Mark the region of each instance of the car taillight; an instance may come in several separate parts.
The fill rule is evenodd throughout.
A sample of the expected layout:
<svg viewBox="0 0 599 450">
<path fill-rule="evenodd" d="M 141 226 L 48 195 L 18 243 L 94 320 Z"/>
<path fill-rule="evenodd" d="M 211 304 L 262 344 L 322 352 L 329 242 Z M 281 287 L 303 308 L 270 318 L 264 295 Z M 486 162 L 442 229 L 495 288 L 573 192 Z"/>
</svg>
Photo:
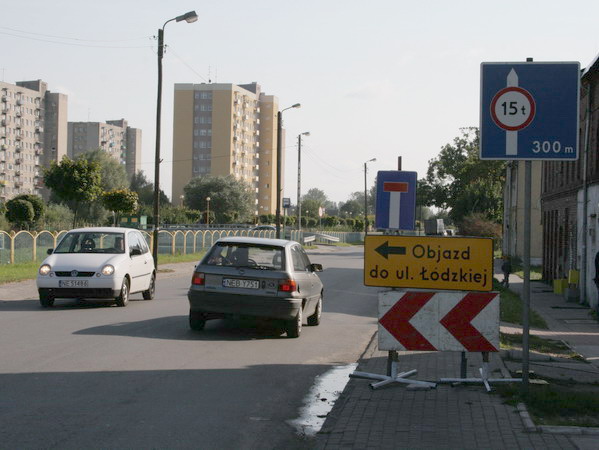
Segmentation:
<svg viewBox="0 0 599 450">
<path fill-rule="evenodd" d="M 205 279 L 205 275 L 204 273 L 194 272 L 192 278 L 192 282 L 191 280 L 192 285 L 204 285 Z"/>
<path fill-rule="evenodd" d="M 297 289 L 297 283 L 293 280 L 287 279 L 285 280 L 280 280 L 279 283 L 279 291 L 286 292 L 295 292 Z"/>
</svg>

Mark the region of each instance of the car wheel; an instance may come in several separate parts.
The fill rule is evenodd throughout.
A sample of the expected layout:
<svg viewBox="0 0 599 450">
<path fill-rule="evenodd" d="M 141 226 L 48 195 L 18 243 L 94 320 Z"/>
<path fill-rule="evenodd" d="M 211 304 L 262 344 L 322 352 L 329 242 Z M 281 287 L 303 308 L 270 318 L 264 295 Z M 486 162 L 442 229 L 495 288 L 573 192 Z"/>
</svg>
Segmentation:
<svg viewBox="0 0 599 450">
<path fill-rule="evenodd" d="M 203 330 L 205 326 L 206 321 L 205 316 L 201 313 L 190 311 L 189 316 L 189 325 L 192 330 L 199 331 Z"/>
<path fill-rule="evenodd" d="M 155 274 L 153 273 L 151 277 L 150 283 L 148 289 L 148 290 L 142 292 L 143 299 L 146 300 L 151 300 L 154 298 L 155 292 Z"/>
<path fill-rule="evenodd" d="M 322 304 L 323 298 L 322 294 L 321 294 L 318 300 L 318 301 L 314 314 L 308 317 L 307 320 L 307 324 L 310 326 L 317 326 L 320 324 L 322 311 Z"/>
<path fill-rule="evenodd" d="M 116 304 L 117 306 L 121 307 L 125 307 L 127 304 L 129 300 L 129 283 L 127 278 L 125 278 L 122 285 L 119 296 L 115 298 Z"/>
<path fill-rule="evenodd" d="M 45 308 L 52 307 L 54 303 L 54 298 L 50 295 L 46 294 L 44 295 L 40 295 L 40 298 L 39 298 L 41 306 Z"/>
<path fill-rule="evenodd" d="M 298 338 L 301 333 L 303 316 L 301 306 L 296 317 L 296 318 L 291 320 L 287 322 L 286 327 L 287 334 L 288 338 Z"/>
</svg>

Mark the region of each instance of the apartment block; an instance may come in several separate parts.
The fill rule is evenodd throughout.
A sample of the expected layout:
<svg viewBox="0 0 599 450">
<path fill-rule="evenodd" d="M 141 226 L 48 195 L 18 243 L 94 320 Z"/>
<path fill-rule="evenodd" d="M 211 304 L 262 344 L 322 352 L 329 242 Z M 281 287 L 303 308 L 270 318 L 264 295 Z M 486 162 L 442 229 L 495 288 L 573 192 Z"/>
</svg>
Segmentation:
<svg viewBox="0 0 599 450">
<path fill-rule="evenodd" d="M 33 81 L 21 81 L 14 84 L 0 82 L 0 201 L 4 202 L 20 194 L 37 194 L 47 198 L 48 192 L 44 190 L 42 168 L 49 166 L 52 161 L 60 161 L 67 152 L 67 95 L 49 92 L 46 83 L 40 80 Z"/>
<path fill-rule="evenodd" d="M 255 213 L 260 214 L 273 214 L 276 210 L 276 157 L 278 100 L 275 96 L 263 94 L 258 83 L 240 85 L 219 83 L 209 84 L 175 84 L 174 102 L 173 155 L 172 199 L 179 198 L 183 193 L 183 188 L 192 178 L 210 175 L 232 175 L 248 183 L 255 194 Z"/>
<path fill-rule="evenodd" d="M 141 130 L 130 127 L 125 119 L 111 120 L 104 122 L 68 122 L 68 157 L 74 158 L 88 151 L 101 149 L 125 166 L 128 177 L 141 170 Z"/>
</svg>

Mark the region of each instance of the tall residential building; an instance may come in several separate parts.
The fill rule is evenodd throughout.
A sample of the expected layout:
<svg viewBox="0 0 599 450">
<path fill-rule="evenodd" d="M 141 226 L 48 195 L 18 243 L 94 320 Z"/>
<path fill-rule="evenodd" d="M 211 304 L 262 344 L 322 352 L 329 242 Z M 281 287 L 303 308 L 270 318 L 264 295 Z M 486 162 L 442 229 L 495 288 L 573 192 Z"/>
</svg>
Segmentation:
<svg viewBox="0 0 599 450">
<path fill-rule="evenodd" d="M 141 170 L 141 130 L 129 126 L 125 119 L 102 122 L 68 122 L 68 157 L 74 158 L 87 151 L 101 149 L 125 166 L 127 174 L 130 177 Z"/>
<path fill-rule="evenodd" d="M 48 192 L 44 189 L 41 168 L 49 166 L 52 161 L 60 161 L 67 151 L 67 95 L 49 92 L 46 83 L 40 80 L 18 82 L 14 85 L 0 81 L 0 201 L 4 202 L 20 194 L 35 194 L 47 197 Z"/>
<path fill-rule="evenodd" d="M 172 199 L 178 199 L 183 193 L 183 188 L 192 178 L 208 175 L 225 175 L 233 174 L 236 178 L 247 182 L 255 193 L 255 213 L 260 214 L 273 214 L 276 210 L 276 156 L 278 99 L 274 96 L 264 94 L 257 83 L 242 85 L 217 83 L 213 84 L 175 84 L 174 102 L 173 156 Z"/>
</svg>

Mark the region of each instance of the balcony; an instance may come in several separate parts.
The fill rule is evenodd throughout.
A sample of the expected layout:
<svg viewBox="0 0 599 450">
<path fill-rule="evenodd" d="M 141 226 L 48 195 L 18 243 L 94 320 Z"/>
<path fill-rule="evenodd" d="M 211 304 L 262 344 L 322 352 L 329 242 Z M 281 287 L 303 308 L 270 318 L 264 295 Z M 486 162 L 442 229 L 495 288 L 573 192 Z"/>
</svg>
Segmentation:
<svg viewBox="0 0 599 450">
<path fill-rule="evenodd" d="M 44 128 L 41 126 L 36 126 L 35 129 L 36 132 L 40 133 L 44 131 Z"/>
<path fill-rule="evenodd" d="M 1 101 L 5 103 L 8 102 L 8 97 L 6 95 L 2 95 L 1 100 Z"/>
<path fill-rule="evenodd" d="M 16 104 L 20 106 L 24 103 L 23 102 L 21 98 L 17 98 L 16 103 Z"/>
<path fill-rule="evenodd" d="M 43 150 L 42 150 L 38 148 L 39 149 L 35 149 L 35 154 L 36 156 L 40 156 L 43 155 Z"/>
<path fill-rule="evenodd" d="M 23 160 L 19 158 L 15 160 L 15 165 L 21 165 L 22 161 Z"/>
<path fill-rule="evenodd" d="M 10 118 L 3 118 L 0 122 L 0 123 L 2 126 L 6 126 L 10 124 Z"/>
<path fill-rule="evenodd" d="M 21 145 L 17 145 L 15 148 L 15 152 L 18 153 L 20 153 L 22 151 L 22 147 Z"/>
</svg>

